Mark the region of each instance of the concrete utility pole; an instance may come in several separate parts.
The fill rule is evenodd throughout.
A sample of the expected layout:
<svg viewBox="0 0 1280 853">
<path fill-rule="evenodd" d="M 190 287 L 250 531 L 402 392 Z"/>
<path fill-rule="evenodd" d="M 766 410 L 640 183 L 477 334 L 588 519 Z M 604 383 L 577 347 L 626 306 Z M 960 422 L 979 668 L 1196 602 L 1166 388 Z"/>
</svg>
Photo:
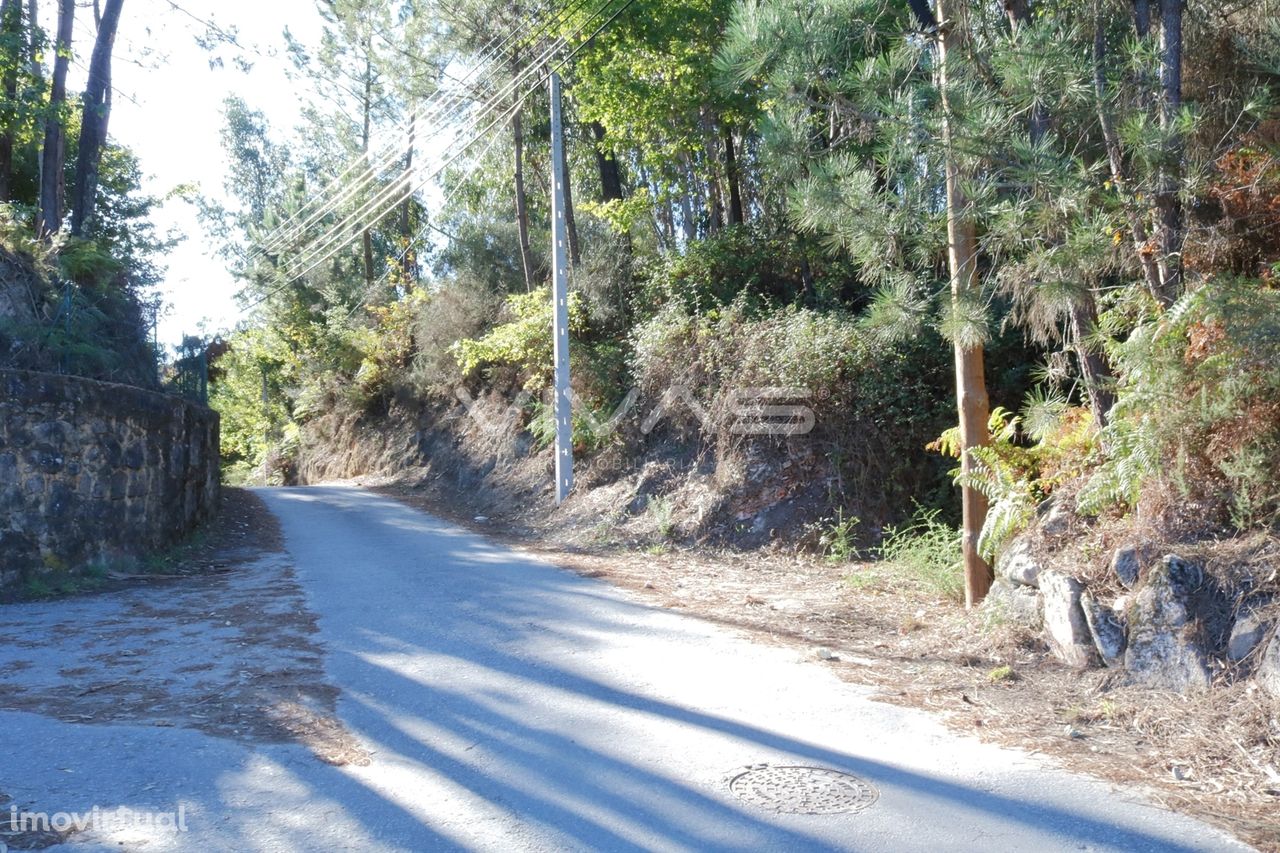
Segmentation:
<svg viewBox="0 0 1280 853">
<path fill-rule="evenodd" d="M 553 289 L 554 414 L 556 425 L 556 499 L 558 505 L 568 497 L 573 485 L 573 450 L 568 327 L 569 323 L 568 300 L 568 243 L 566 218 L 565 155 L 561 101 L 561 82 L 558 74 L 552 73 L 550 77 L 552 164 Z"/>
</svg>

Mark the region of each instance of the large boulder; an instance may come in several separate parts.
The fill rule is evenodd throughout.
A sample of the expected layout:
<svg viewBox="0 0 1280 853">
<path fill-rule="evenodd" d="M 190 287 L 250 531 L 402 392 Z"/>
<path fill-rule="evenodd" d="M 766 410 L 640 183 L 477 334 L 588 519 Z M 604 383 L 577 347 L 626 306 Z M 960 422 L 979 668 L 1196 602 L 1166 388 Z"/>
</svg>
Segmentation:
<svg viewBox="0 0 1280 853">
<path fill-rule="evenodd" d="M 1060 536 L 1068 532 L 1070 528 L 1073 514 L 1068 507 L 1055 497 L 1050 497 L 1041 503 L 1037 508 L 1037 517 L 1036 524 L 1042 535 L 1053 537 Z"/>
<path fill-rule="evenodd" d="M 1200 610 L 1212 591 L 1206 590 L 1207 580 L 1201 568 L 1176 556 L 1168 556 L 1149 571 L 1145 585 L 1134 595 L 1127 614 L 1128 644 L 1125 654 L 1125 667 L 1132 683 L 1184 693 L 1207 690 L 1212 680 L 1209 659 L 1213 643 Z"/>
<path fill-rule="evenodd" d="M 1082 611 L 1095 645 L 1105 665 L 1113 668 L 1123 665 L 1125 651 L 1127 647 L 1127 635 L 1123 615 L 1095 599 L 1088 591 L 1081 595 L 1080 603 Z"/>
<path fill-rule="evenodd" d="M 1043 564 L 1031 554 L 1030 538 L 1023 536 L 1014 541 L 998 559 L 995 573 L 998 578 L 1003 578 L 1014 584 L 1035 587 L 1039 585 L 1038 579 L 1044 568 Z"/>
<path fill-rule="evenodd" d="M 1014 583 L 1002 577 L 997 577 L 982 604 L 983 610 L 998 619 L 1022 626 L 1034 631 L 1039 631 L 1043 625 L 1040 596 L 1036 589 Z"/>
<path fill-rule="evenodd" d="M 1057 571 L 1050 570 L 1039 573 L 1039 586 L 1043 603 L 1043 616 L 1045 632 L 1051 649 L 1056 657 L 1071 666 L 1082 669 L 1099 664 L 1099 656 L 1081 605 L 1081 598 L 1085 588 L 1079 580 Z"/>
</svg>

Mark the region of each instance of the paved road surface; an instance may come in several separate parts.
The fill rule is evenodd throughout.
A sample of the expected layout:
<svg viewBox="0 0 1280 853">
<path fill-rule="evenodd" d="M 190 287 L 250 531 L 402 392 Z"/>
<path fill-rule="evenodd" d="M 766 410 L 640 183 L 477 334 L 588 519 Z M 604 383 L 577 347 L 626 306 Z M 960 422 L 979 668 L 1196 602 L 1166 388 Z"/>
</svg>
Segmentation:
<svg viewBox="0 0 1280 853">
<path fill-rule="evenodd" d="M 328 677 L 343 691 L 338 714 L 374 758 L 368 766 L 328 767 L 298 745 L 251 746 L 176 728 L 75 726 L 26 714 L 0 714 L 0 785 L 25 800 L 74 792 L 99 804 L 128 803 L 150 791 L 187 805 L 189 833 L 150 833 L 142 844 L 90 832 L 59 850 L 324 851 L 528 850 L 869 851 L 1246 850 L 1204 824 L 1158 810 L 1105 784 L 1053 769 L 1041 760 L 955 736 L 926 715 L 877 702 L 792 650 L 750 642 L 725 629 L 641 604 L 630 595 L 494 545 L 398 503 L 347 487 L 263 491 L 283 525 L 287 546 L 318 624 Z M 738 768 L 759 764 L 819 766 L 855 774 L 876 786 L 880 799 L 861 813 L 816 816 L 781 814 L 742 802 L 729 792 L 724 779 Z"/>
</svg>

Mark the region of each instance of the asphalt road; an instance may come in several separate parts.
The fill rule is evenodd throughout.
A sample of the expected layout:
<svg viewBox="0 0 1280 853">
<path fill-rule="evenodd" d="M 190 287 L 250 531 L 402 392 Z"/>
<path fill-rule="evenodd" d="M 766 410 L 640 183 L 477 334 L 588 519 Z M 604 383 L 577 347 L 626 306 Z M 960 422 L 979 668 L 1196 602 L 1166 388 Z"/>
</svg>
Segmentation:
<svg viewBox="0 0 1280 853">
<path fill-rule="evenodd" d="M 1247 850 L 1210 826 L 1154 808 L 1135 793 L 1053 768 L 1047 761 L 951 734 L 929 715 L 877 702 L 796 651 L 751 641 L 724 628 L 643 604 L 628 594 L 496 545 L 393 501 L 348 487 L 266 490 L 261 493 L 282 522 L 290 558 L 317 621 L 326 677 L 342 691 L 337 715 L 372 758 L 368 766 L 329 766 L 297 744 L 251 745 L 180 728 L 76 725 L 31 714 L 0 714 L 0 788 L 24 803 L 86 801 L 107 806 L 145 801 L 183 803 L 188 831 L 87 832 L 56 849 L 165 851 L 492 850 L 896 851 Z M 816 767 L 856 775 L 879 796 L 860 812 L 819 815 L 788 814 L 743 801 L 726 784 L 737 770 L 755 764 Z M 788 777 L 763 792 L 786 799 L 806 790 Z M 810 806 L 828 804 L 827 775 L 815 781 Z"/>
</svg>

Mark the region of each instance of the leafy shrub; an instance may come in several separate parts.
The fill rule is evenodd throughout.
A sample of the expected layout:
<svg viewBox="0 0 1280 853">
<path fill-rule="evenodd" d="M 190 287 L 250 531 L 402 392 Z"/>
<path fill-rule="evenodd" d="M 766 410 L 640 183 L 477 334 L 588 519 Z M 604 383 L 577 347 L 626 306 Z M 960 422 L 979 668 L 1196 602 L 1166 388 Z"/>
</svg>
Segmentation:
<svg viewBox="0 0 1280 853">
<path fill-rule="evenodd" d="M 858 282 L 850 262 L 830 257 L 810 242 L 792 233 L 767 231 L 755 226 L 733 226 L 703 240 L 690 243 L 685 252 L 668 254 L 652 269 L 640 294 L 640 305 L 665 305 L 674 303 L 693 313 L 703 313 L 738 302 L 754 312 L 800 302 L 816 307 L 828 307 L 840 303 L 847 290 Z"/>
<path fill-rule="evenodd" d="M 957 485 L 977 490 L 988 499 L 989 507 L 977 546 L 984 559 L 993 562 L 1006 543 L 1033 520 L 1037 505 L 1048 497 L 1058 484 L 1079 474 L 1096 448 L 1096 432 L 1089 409 L 1068 406 L 1066 400 L 1035 393 L 1029 396 L 1024 412 L 1032 425 L 1030 437 L 1023 434 L 1023 419 L 998 406 L 991 412 L 988 425 L 989 445 L 971 448 L 972 467 L 966 474 L 958 466 L 950 472 Z M 928 447 L 954 459 L 960 459 L 960 430 L 954 426 Z"/>
<path fill-rule="evenodd" d="M 649 497 L 646 506 L 647 514 L 653 519 L 656 532 L 662 540 L 670 540 L 675 532 L 675 509 L 674 500 L 669 496 L 660 496 L 654 495 Z"/>
<path fill-rule="evenodd" d="M 422 396 L 448 398 L 462 378 L 463 372 L 456 360 L 454 346 L 460 340 L 478 337 L 491 325 L 499 307 L 499 300 L 490 289 L 480 282 L 454 278 L 430 293 L 429 297 L 416 305 L 417 315 L 413 333 L 415 347 L 410 374 L 411 386 Z"/>
<path fill-rule="evenodd" d="M 292 431 L 294 414 L 287 401 L 286 389 L 294 385 L 300 367 L 287 339 L 269 328 L 239 331 L 229 339 L 227 352 L 219 359 L 219 379 L 210 386 L 210 406 L 221 414 L 221 446 L 224 465 L 236 476 L 246 476 L 259 468 L 271 453 Z M 322 403 L 314 402 L 316 410 L 323 408 Z M 263 400 L 264 383 L 268 393 Z"/>
<path fill-rule="evenodd" d="M 1176 487 L 1183 496 L 1206 500 L 1220 508 L 1225 519 L 1239 529 L 1273 523 L 1280 515 L 1280 292 L 1254 279 L 1218 277 L 1184 297 L 1164 315 L 1141 323 L 1125 341 L 1113 345 L 1112 356 L 1120 371 L 1120 391 L 1112 422 L 1101 436 L 1108 455 L 1079 496 L 1081 510 L 1095 513 L 1115 504 L 1137 506 L 1145 485 L 1155 483 Z"/>
<path fill-rule="evenodd" d="M 828 560 L 838 563 L 850 562 L 858 556 L 858 549 L 856 545 L 857 529 L 860 524 L 860 519 L 854 516 L 846 516 L 843 509 L 837 509 L 836 515 L 826 520 L 821 526 L 819 544 Z"/>
<path fill-rule="evenodd" d="M 803 439 L 819 447 L 838 469 L 834 497 L 855 496 L 859 516 L 877 523 L 902 517 L 913 496 L 946 495 L 945 463 L 926 454 L 923 446 L 954 418 L 948 350 L 935 336 L 925 335 L 893 345 L 879 345 L 863 334 L 851 314 L 793 307 L 755 313 L 741 300 L 699 315 L 678 302 L 669 304 L 634 330 L 632 372 L 642 396 L 642 407 L 652 407 L 673 389 L 682 387 L 708 406 L 713 416 L 729 414 L 722 407 L 730 392 L 753 388 L 794 388 L 808 392 L 803 401 L 814 411 L 815 429 Z M 692 432 L 701 425 L 687 407 L 675 406 L 667 411 L 666 428 Z"/>
<path fill-rule="evenodd" d="M 519 382 L 527 391 L 538 392 L 550 386 L 553 378 L 552 307 L 548 288 L 531 293 L 508 297 L 503 310 L 510 320 L 493 328 L 481 338 L 458 340 L 451 349 L 464 377 L 474 377 L 484 370 L 494 379 L 504 367 L 512 379 Z M 585 332 L 586 316 L 580 295 L 573 293 L 569 301 L 569 324 L 572 335 Z"/>
<path fill-rule="evenodd" d="M 572 437 L 575 453 L 591 453 L 602 449 L 614 436 L 608 428 L 609 416 L 606 411 L 587 408 L 580 404 L 573 407 L 572 420 Z M 534 440 L 535 448 L 544 449 L 553 445 L 556 438 L 556 425 L 553 406 L 538 401 L 534 405 L 527 428 Z"/>
</svg>

